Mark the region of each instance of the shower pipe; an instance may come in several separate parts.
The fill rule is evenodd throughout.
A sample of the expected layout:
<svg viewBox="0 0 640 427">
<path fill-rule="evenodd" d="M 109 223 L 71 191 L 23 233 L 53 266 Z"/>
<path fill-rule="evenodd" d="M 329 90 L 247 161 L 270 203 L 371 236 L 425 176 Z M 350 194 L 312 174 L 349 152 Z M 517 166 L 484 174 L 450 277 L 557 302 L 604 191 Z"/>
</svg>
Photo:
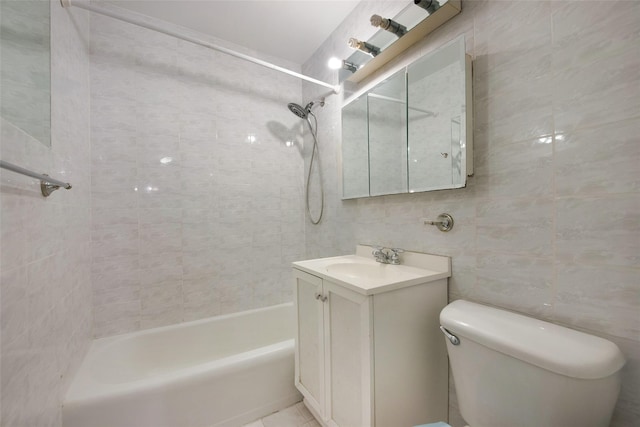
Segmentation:
<svg viewBox="0 0 640 427">
<path fill-rule="evenodd" d="M 70 0 L 60 0 L 62 7 L 66 8 L 71 7 L 75 7 L 87 10 L 102 15 L 158 32 L 201 46 L 247 61 L 264 67 L 296 77 L 314 84 L 329 88 L 337 95 L 340 91 L 340 86 L 327 83 L 262 60 L 215 44 L 168 29 L 163 28 L 160 26 L 120 12 L 115 10 L 104 8 L 88 2 L 78 2 Z"/>
</svg>

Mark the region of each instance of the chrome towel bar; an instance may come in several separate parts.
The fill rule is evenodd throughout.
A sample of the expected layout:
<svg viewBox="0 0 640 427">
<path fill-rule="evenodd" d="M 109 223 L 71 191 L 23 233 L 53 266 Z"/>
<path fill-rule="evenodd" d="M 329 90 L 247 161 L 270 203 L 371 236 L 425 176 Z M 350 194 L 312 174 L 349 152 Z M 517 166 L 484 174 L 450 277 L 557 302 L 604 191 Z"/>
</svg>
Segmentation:
<svg viewBox="0 0 640 427">
<path fill-rule="evenodd" d="M 41 191 L 43 196 L 47 197 L 54 191 L 61 187 L 67 189 L 67 190 L 72 188 L 71 184 L 54 179 L 45 174 L 40 174 L 4 161 L 0 160 L 0 168 L 6 169 L 16 173 L 39 179 L 41 183 Z"/>
</svg>

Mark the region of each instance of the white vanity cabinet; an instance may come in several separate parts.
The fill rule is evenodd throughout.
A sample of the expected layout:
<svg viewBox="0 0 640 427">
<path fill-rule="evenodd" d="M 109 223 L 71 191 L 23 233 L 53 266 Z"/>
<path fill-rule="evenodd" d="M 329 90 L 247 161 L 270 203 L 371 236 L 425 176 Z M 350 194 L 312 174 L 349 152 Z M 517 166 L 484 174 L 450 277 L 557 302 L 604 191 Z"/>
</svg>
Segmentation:
<svg viewBox="0 0 640 427">
<path fill-rule="evenodd" d="M 372 415 L 370 406 L 364 404 L 365 396 L 370 394 L 371 386 L 371 355 L 370 324 L 371 302 L 369 298 L 302 271 L 295 270 L 298 323 L 296 362 L 296 386 L 308 400 L 308 404 L 317 415 L 332 421 L 329 425 L 348 426 L 358 426 L 371 425 Z"/>
<path fill-rule="evenodd" d="M 384 280 L 358 278 L 358 274 L 332 273 L 326 270 L 328 265 L 345 264 L 371 265 L 372 271 L 378 271 L 378 266 L 371 258 L 348 256 L 298 262 L 294 264 L 295 295 L 297 318 L 295 361 L 295 384 L 305 399 L 305 403 L 324 426 L 355 427 L 402 427 L 447 420 L 448 406 L 448 367 L 445 343 L 439 328 L 439 312 L 447 303 L 447 277 L 451 276 L 448 258 L 439 265 L 443 271 L 427 270 L 423 276 L 397 281 L 392 273 L 403 266 L 379 266 Z M 362 254 L 370 252 L 358 246 Z"/>
</svg>

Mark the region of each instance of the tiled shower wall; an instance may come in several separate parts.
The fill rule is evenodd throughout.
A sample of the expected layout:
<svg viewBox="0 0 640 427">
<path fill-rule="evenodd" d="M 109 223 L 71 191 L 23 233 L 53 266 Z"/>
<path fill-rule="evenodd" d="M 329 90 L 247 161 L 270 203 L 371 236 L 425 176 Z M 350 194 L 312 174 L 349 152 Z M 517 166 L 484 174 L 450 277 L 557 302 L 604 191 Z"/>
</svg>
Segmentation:
<svg viewBox="0 0 640 427">
<path fill-rule="evenodd" d="M 51 148 L 45 146 L 6 121 L 1 122 L 1 159 L 70 182 L 74 187 L 70 190 L 58 190 L 46 199 L 40 194 L 39 181 L 4 170 L 0 173 L 1 237 L 0 243 L 1 355 L 0 426 L 60 426 L 63 395 L 90 342 L 92 317 L 90 277 L 90 195 L 89 92 L 89 17 L 85 11 L 62 9 L 57 0 L 51 1 Z"/>
<path fill-rule="evenodd" d="M 92 273 L 95 337 L 109 335 L 291 301 L 290 262 L 304 257 L 302 122 L 287 110 L 287 102 L 300 102 L 301 85 L 299 80 L 190 43 L 94 14 L 91 21 L 92 227 Z"/>
<path fill-rule="evenodd" d="M 610 2 L 553 2 L 464 1 L 461 13 L 377 75 L 389 75 L 406 63 L 464 33 L 474 64 L 475 172 L 466 189 L 342 201 L 339 181 L 340 135 L 340 100 L 333 96 L 319 114 L 321 151 L 324 171 L 327 207 L 322 225 L 305 229 L 308 257 L 352 253 L 357 243 L 377 244 L 452 256 L 453 272 L 449 287 L 450 299 L 464 298 L 514 310 L 602 336 L 617 343 L 629 361 L 623 371 L 622 391 L 611 426 L 635 426 L 640 418 L 640 262 L 640 134 L 640 3 L 633 1 Z M 304 66 L 303 72 L 328 81 L 337 77 L 324 66 L 329 56 L 349 57 L 346 41 L 351 36 L 366 38 L 372 32 L 368 19 L 372 13 L 394 16 L 402 1 L 362 2 Z M 443 211 L 455 217 L 455 228 L 447 234 L 422 224 L 421 217 L 434 218 Z M 465 425 L 459 414 L 454 389 L 450 401 L 450 423 L 457 427 Z M 304 98 L 312 98 L 321 91 L 307 84 L 303 85 Z"/>
</svg>

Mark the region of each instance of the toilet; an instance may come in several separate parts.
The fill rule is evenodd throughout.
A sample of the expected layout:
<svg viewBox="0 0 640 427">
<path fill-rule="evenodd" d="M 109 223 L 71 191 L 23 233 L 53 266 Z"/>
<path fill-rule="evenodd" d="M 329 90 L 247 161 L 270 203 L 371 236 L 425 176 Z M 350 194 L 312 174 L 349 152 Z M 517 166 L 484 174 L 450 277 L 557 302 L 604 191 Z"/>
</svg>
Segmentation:
<svg viewBox="0 0 640 427">
<path fill-rule="evenodd" d="M 458 299 L 441 310 L 440 321 L 445 338 L 461 415 L 470 427 L 608 427 L 620 388 L 620 371 L 626 361 L 616 344 L 604 339 L 553 324 L 510 312 Z"/>
</svg>

